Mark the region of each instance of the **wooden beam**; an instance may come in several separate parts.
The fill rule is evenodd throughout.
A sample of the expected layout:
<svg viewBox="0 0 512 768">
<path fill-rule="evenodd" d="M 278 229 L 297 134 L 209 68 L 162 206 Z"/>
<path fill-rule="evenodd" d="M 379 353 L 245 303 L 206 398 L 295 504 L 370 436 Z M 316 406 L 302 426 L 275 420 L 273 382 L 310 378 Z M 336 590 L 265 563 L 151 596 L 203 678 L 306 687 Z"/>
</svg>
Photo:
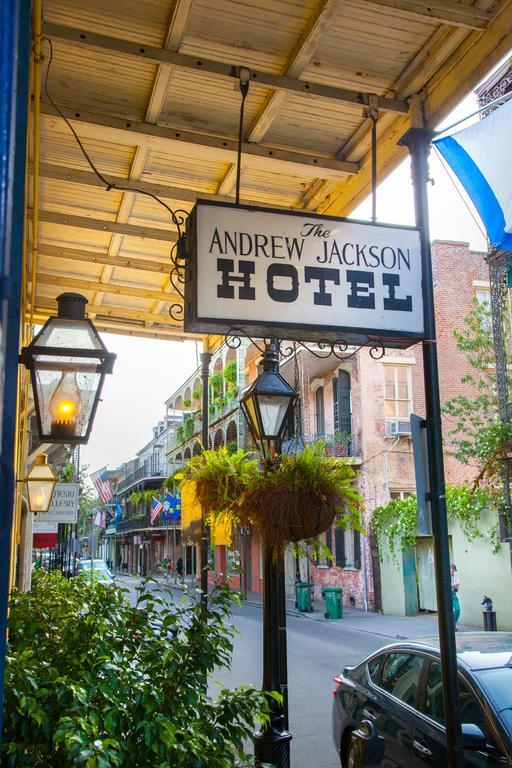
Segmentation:
<svg viewBox="0 0 512 768">
<path fill-rule="evenodd" d="M 38 251 L 41 256 L 45 256 L 79 262 L 89 263 L 93 263 L 143 271 L 154 272 L 167 275 L 170 270 L 170 263 L 153 261 L 153 258 L 147 260 L 117 256 L 113 257 L 93 251 L 59 246 L 45 243 L 40 241 Z"/>
<path fill-rule="evenodd" d="M 132 237 L 136 237 L 144 239 L 150 239 L 172 243 L 177 241 L 177 233 L 169 230 L 112 222 L 102 219 L 96 219 L 51 211 L 41 210 L 39 213 L 39 221 L 42 222 L 68 226 L 83 229 L 90 229 L 96 231 L 101 231 L 112 234 L 117 233 Z"/>
<path fill-rule="evenodd" d="M 47 22 L 42 25 L 44 34 L 55 40 L 59 40 L 113 53 L 117 53 L 141 60 L 171 65 L 179 68 L 208 73 L 216 76 L 238 80 L 239 76 L 239 66 L 161 49 L 141 43 L 100 35 L 87 30 Z M 259 85 L 273 89 L 325 99 L 365 107 L 369 107 L 369 93 L 362 91 L 356 91 L 273 74 L 263 71 L 251 70 L 249 79 Z M 406 114 L 408 110 L 407 103 L 396 99 L 379 96 L 377 105 L 380 110 Z"/>
<path fill-rule="evenodd" d="M 212 199 L 222 202 L 233 202 L 232 198 L 227 195 L 215 195 L 162 185 L 158 185 L 136 180 L 132 181 L 119 177 L 109 175 L 109 179 L 113 184 L 128 185 L 136 191 L 147 191 L 164 199 L 177 201 L 181 203 L 195 203 L 198 198 L 205 199 Z M 103 183 L 93 172 L 74 169 L 66 166 L 40 163 L 40 174 L 42 178 L 48 178 L 96 187 L 106 191 Z M 261 201 L 248 200 L 244 195 L 244 204 L 261 206 Z M 272 207 L 281 207 L 285 210 L 289 210 L 291 206 L 277 206 Z"/>
<path fill-rule="evenodd" d="M 173 8 L 168 26 L 164 47 L 166 50 L 178 51 L 185 31 L 193 4 L 193 0 L 176 0 Z M 159 119 L 166 95 L 172 72 L 172 67 L 167 65 L 159 65 L 157 71 L 147 109 L 145 119 L 147 123 L 157 123 Z"/>
<path fill-rule="evenodd" d="M 231 138 L 220 136 L 214 136 L 119 118 L 114 116 L 95 113 L 59 106 L 65 117 L 78 127 L 86 125 L 101 129 L 101 136 L 96 131 L 95 138 L 120 142 L 132 146 L 136 144 L 140 146 L 145 145 L 155 150 L 159 144 L 161 149 L 168 154 L 181 153 L 184 145 L 199 146 L 207 150 L 216 150 L 216 156 L 220 162 L 233 162 L 237 152 L 237 141 Z M 289 172 L 316 177 L 323 176 L 327 178 L 344 174 L 356 174 L 359 168 L 357 163 L 342 161 L 321 155 L 314 155 L 304 152 L 244 142 L 242 148 L 243 154 L 254 160 L 256 165 L 263 163 L 267 169 L 270 164 L 278 172 L 277 164 L 281 163 L 283 172 Z M 41 102 L 41 115 L 61 120 L 53 105 L 46 102 Z M 48 125 L 47 119 L 42 126 Z"/>
<path fill-rule="evenodd" d="M 305 70 L 318 47 L 321 37 L 328 26 L 332 24 L 345 0 L 322 0 L 316 13 L 308 24 L 300 38 L 290 58 L 283 74 L 287 77 L 299 78 Z M 286 98 L 286 91 L 280 90 L 273 93 L 256 119 L 250 131 L 248 139 L 251 142 L 260 142 L 271 126 Z"/>
<path fill-rule="evenodd" d="M 162 302 L 167 303 L 181 303 L 182 299 L 175 293 L 167 293 L 152 289 L 137 288 L 132 286 L 109 283 L 102 283 L 97 280 L 88 280 L 80 278 L 75 278 L 52 273 L 46 270 L 38 272 L 36 281 L 37 285 L 49 285 L 62 287 L 71 291 L 99 291 L 106 294 L 129 297 Z"/>
<path fill-rule="evenodd" d="M 93 314 L 97 317 L 122 323 L 123 320 L 137 320 L 155 323 L 162 323 L 167 326 L 182 329 L 182 322 L 177 322 L 172 319 L 168 313 L 159 314 L 143 311 L 134 310 L 106 305 L 100 305 L 86 304 L 86 315 Z M 36 312 L 42 310 L 57 314 L 57 302 L 47 297 L 37 296 L 35 304 Z"/>
<path fill-rule="evenodd" d="M 452 26 L 458 26 L 476 30 L 485 30 L 491 18 L 490 12 L 470 5 L 466 5 L 456 0 L 361 0 L 369 4 L 396 9 L 405 12 L 409 16 L 423 19 L 427 17 L 434 21 Z"/>
</svg>

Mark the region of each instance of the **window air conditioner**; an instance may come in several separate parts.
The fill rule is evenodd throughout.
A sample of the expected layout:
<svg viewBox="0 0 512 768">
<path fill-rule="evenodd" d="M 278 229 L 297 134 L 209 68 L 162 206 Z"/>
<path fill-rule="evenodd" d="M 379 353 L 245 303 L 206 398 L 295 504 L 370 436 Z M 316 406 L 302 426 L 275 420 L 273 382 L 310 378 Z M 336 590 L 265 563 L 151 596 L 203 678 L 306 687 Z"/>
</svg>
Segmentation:
<svg viewBox="0 0 512 768">
<path fill-rule="evenodd" d="M 410 420 L 394 420 L 386 422 L 386 435 L 389 437 L 407 436 L 411 436 L 411 425 Z"/>
</svg>

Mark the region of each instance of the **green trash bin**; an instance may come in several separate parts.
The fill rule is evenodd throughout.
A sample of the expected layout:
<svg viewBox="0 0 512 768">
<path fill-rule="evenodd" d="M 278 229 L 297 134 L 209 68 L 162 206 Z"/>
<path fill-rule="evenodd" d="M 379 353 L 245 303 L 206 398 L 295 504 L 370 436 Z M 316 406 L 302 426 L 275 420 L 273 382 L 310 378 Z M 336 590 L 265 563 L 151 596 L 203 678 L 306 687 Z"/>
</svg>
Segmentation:
<svg viewBox="0 0 512 768">
<path fill-rule="evenodd" d="M 297 607 L 300 612 L 311 612 L 312 608 L 311 603 L 311 590 L 314 585 L 306 582 L 300 582 L 296 584 L 297 603 Z"/>
<path fill-rule="evenodd" d="M 332 587 L 324 587 L 322 590 L 322 595 L 326 603 L 326 611 L 324 615 L 326 619 L 339 619 L 343 618 L 342 592 L 343 593 L 342 588 Z"/>
</svg>

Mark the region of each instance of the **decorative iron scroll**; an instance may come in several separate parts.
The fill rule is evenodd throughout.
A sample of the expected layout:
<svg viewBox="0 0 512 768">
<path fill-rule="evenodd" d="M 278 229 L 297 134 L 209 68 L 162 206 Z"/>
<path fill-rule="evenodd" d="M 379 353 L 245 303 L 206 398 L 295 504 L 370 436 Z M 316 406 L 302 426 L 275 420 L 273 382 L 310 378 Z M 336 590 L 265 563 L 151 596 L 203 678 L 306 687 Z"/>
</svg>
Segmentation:
<svg viewBox="0 0 512 768">
<path fill-rule="evenodd" d="M 362 344 L 355 347 L 343 339 L 332 341 L 325 339 L 320 339 L 314 342 L 292 341 L 283 340 L 279 341 L 279 352 L 282 357 L 289 358 L 295 353 L 298 347 L 303 349 L 317 358 L 324 359 L 333 356 L 339 360 L 345 360 L 352 357 L 363 348 L 368 348 L 372 358 L 376 360 L 381 359 L 385 353 L 385 347 L 379 340 L 369 338 Z M 226 345 L 232 349 L 237 349 L 241 344 L 243 339 L 247 339 L 263 354 L 267 345 L 277 340 L 273 337 L 266 337 L 262 339 L 255 340 L 242 328 L 234 327 L 225 334 Z"/>
<path fill-rule="evenodd" d="M 169 316 L 178 323 L 184 321 L 184 305 L 185 301 L 184 288 L 185 282 L 189 275 L 190 254 L 187 253 L 185 238 L 185 234 L 183 228 L 189 214 L 184 210 L 176 210 L 173 215 L 173 221 L 178 230 L 178 238 L 176 242 L 172 247 L 170 255 L 171 267 L 169 275 L 171 285 L 174 290 L 182 299 L 182 303 L 176 302 L 172 304 L 169 309 Z"/>
</svg>

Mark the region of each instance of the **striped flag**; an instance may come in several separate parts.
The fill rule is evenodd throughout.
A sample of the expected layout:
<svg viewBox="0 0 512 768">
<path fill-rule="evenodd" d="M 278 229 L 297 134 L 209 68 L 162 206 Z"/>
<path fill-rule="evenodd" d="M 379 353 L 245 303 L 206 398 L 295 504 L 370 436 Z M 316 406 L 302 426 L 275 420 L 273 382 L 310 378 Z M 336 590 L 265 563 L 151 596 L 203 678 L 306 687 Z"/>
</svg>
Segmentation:
<svg viewBox="0 0 512 768">
<path fill-rule="evenodd" d="M 91 474 L 90 477 L 94 485 L 100 499 L 104 503 L 108 503 L 113 497 L 113 496 L 110 484 L 108 471 L 106 467 L 105 467 Z"/>
<path fill-rule="evenodd" d="M 96 514 L 94 520 L 94 525 L 98 527 L 100 527 L 101 526 L 102 512 L 99 508 L 96 512 Z"/>
<path fill-rule="evenodd" d="M 512 118 L 512 98 L 478 122 L 458 132 L 436 139 L 434 144 L 458 177 L 477 209 L 485 225 L 491 245 L 502 250 L 512 250 L 512 198 L 510 180 L 512 172 L 512 154 L 510 150 L 510 129 Z"/>
<path fill-rule="evenodd" d="M 151 512 L 150 519 L 151 525 L 153 525 L 158 515 L 163 509 L 163 505 L 161 501 L 154 496 L 151 503 Z"/>
</svg>

